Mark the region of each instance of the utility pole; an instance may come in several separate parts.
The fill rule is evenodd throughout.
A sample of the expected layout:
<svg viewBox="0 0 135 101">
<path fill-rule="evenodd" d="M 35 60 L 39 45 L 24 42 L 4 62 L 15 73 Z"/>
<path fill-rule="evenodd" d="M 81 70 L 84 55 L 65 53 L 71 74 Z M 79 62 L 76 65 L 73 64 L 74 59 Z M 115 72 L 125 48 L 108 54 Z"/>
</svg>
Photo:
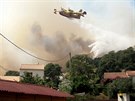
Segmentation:
<svg viewBox="0 0 135 101">
<path fill-rule="evenodd" d="M 71 56 L 71 51 L 69 54 L 69 70 L 72 66 L 71 63 L 72 65 Z"/>
</svg>

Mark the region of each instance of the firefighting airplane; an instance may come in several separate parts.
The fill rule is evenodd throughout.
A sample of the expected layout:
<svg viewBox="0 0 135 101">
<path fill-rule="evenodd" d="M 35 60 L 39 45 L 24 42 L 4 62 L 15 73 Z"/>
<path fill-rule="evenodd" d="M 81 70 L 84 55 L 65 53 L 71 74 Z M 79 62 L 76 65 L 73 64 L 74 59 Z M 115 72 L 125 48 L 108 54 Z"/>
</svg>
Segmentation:
<svg viewBox="0 0 135 101">
<path fill-rule="evenodd" d="M 81 8 L 79 11 L 80 12 L 75 12 L 75 11 L 69 8 L 68 10 L 67 10 L 63 8 L 62 7 L 60 11 L 56 11 L 58 10 L 54 9 L 54 14 L 58 14 L 56 13 L 59 12 L 59 14 L 65 17 L 69 18 L 73 18 L 80 19 L 82 15 L 83 18 L 85 14 L 86 16 L 87 12 L 82 10 Z"/>
</svg>

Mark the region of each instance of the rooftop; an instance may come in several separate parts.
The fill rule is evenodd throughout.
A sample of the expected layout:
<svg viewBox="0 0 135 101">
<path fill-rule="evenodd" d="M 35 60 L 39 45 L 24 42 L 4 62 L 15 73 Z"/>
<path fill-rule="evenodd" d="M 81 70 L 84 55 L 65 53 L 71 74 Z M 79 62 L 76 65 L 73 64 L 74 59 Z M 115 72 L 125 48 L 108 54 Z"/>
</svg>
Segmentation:
<svg viewBox="0 0 135 101">
<path fill-rule="evenodd" d="M 20 78 L 20 76 L 0 76 L 0 80 L 6 80 L 19 82 Z"/>
<path fill-rule="evenodd" d="M 105 72 L 104 75 L 104 79 L 111 79 L 112 80 L 118 78 L 126 78 L 131 76 L 135 76 L 135 71 L 128 71 L 130 70 L 123 72 Z"/>
<path fill-rule="evenodd" d="M 44 70 L 44 66 L 46 65 L 42 64 L 22 64 L 20 70 Z"/>
<path fill-rule="evenodd" d="M 104 73 L 104 79 L 111 79 L 112 80 L 118 78 L 127 78 L 128 76 L 124 73 L 126 72 L 108 72 Z"/>
<path fill-rule="evenodd" d="M 26 94 L 37 95 L 42 95 L 56 97 L 73 97 L 73 96 L 67 93 L 58 91 L 47 87 L 45 86 L 40 86 L 31 84 L 27 84 L 16 82 L 10 81 L 0 80 L 0 91 L 14 93 Z"/>
<path fill-rule="evenodd" d="M 126 74 L 129 76 L 135 76 L 135 71 L 126 71 Z"/>
</svg>

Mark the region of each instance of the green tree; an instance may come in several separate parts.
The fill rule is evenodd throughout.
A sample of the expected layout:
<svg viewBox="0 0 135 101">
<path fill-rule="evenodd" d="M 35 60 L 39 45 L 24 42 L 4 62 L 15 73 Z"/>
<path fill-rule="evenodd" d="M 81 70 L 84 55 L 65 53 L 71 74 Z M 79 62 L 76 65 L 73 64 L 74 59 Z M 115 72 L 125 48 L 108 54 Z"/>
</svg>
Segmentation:
<svg viewBox="0 0 135 101">
<path fill-rule="evenodd" d="M 44 81 L 45 80 L 41 79 L 41 77 L 37 76 L 39 75 L 34 76 L 30 73 L 28 72 L 24 72 L 24 75 L 21 76 L 21 78 L 20 82 L 27 83 L 40 85 L 44 85 Z"/>
<path fill-rule="evenodd" d="M 99 66 L 98 71 L 99 77 L 102 77 L 105 71 L 106 72 L 114 72 L 118 71 L 116 72 L 120 71 L 120 67 L 119 69 L 120 65 L 118 61 L 118 59 L 114 51 L 112 51 L 107 54 L 101 57 L 101 60 L 99 62 Z"/>
<path fill-rule="evenodd" d="M 49 86 L 57 89 L 60 82 L 60 76 L 62 75 L 61 66 L 57 64 L 50 63 L 46 65 L 44 69 L 44 79 L 47 85 Z"/>
<path fill-rule="evenodd" d="M 105 55 L 100 58 L 100 61 L 97 61 L 100 63 L 96 63 L 99 65 L 97 65 L 98 67 L 98 71 L 99 77 L 101 77 L 102 79 L 104 72 L 119 72 L 129 70 L 135 70 L 135 57 L 134 59 L 135 55 L 135 52 L 133 48 L 131 47 L 129 47 L 129 48 L 125 50 L 121 50 L 117 52 L 112 51 Z"/>
<path fill-rule="evenodd" d="M 121 69 L 126 70 L 135 70 L 135 57 L 134 59 L 135 55 L 135 51 L 133 47 L 130 47 L 125 50 L 121 51 L 120 51 L 116 53 L 118 56 L 119 60 L 121 64 Z"/>
<path fill-rule="evenodd" d="M 59 90 L 62 91 L 66 92 L 71 93 L 72 88 L 71 85 L 71 81 L 68 79 L 63 79 L 61 83 L 59 85 Z"/>
<path fill-rule="evenodd" d="M 93 60 L 86 55 L 77 55 L 73 57 L 72 57 L 70 61 L 67 62 L 67 68 L 69 69 L 68 71 L 70 75 L 70 79 L 72 87 L 72 93 L 77 92 L 77 93 L 79 92 L 83 92 L 90 93 L 94 95 L 98 93 L 98 89 L 96 89 L 97 85 L 96 84 L 99 79 L 96 73 L 96 69 L 97 70 L 93 62 Z"/>
<path fill-rule="evenodd" d="M 18 71 L 14 71 L 10 70 L 6 72 L 5 75 L 6 76 L 19 76 L 19 72 Z"/>
<path fill-rule="evenodd" d="M 121 92 L 122 93 L 126 93 L 124 92 L 128 93 L 133 91 L 132 82 L 131 78 L 122 78 L 120 79 L 115 80 L 112 82 L 107 84 L 105 92 L 110 98 L 116 98 L 117 97 L 117 93 Z"/>
</svg>

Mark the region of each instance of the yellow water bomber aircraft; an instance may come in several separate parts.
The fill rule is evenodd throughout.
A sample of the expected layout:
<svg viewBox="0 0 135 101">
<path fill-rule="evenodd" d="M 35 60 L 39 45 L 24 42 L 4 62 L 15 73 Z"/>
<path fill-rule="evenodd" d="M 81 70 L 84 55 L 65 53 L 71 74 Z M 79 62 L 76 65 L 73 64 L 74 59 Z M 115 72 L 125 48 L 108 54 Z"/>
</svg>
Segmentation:
<svg viewBox="0 0 135 101">
<path fill-rule="evenodd" d="M 67 10 L 63 8 L 62 7 L 60 11 L 57 11 L 57 9 L 54 9 L 54 14 L 57 14 L 57 12 L 61 15 L 68 18 L 73 18 L 80 19 L 82 15 L 83 18 L 85 14 L 86 16 L 87 12 L 85 10 L 84 12 L 81 8 L 78 12 L 76 12 L 73 10 L 69 8 L 68 10 Z"/>
</svg>

